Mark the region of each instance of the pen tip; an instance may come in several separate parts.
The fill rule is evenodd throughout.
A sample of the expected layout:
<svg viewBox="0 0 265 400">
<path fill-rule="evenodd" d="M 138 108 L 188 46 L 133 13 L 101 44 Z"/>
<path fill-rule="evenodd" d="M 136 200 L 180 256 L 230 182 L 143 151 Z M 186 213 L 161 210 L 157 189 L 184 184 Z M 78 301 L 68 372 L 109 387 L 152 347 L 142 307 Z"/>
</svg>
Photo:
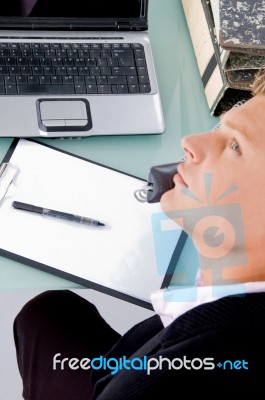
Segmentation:
<svg viewBox="0 0 265 400">
<path fill-rule="evenodd" d="M 98 222 L 98 226 L 105 226 L 105 224 L 100 222 Z"/>
</svg>

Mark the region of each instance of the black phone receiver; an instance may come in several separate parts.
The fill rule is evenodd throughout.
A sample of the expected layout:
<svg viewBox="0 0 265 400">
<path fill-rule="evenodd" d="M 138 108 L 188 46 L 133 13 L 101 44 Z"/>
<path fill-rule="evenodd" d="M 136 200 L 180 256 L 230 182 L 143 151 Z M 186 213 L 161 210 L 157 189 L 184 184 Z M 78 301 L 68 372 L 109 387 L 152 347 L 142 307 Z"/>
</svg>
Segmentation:
<svg viewBox="0 0 265 400">
<path fill-rule="evenodd" d="M 151 167 L 149 171 L 147 182 L 141 190 L 136 190 L 134 194 L 137 200 L 141 202 L 145 202 L 152 203 L 159 202 L 163 194 L 174 187 L 173 177 L 178 173 L 177 166 L 180 162 L 174 162 L 176 163 L 165 164 Z"/>
</svg>

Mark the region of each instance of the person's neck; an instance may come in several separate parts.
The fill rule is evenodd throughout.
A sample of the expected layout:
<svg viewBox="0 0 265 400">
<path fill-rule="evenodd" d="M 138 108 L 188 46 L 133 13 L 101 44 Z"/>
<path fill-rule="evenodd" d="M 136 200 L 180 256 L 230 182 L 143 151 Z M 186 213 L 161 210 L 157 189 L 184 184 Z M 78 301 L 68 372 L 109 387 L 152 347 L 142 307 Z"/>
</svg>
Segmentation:
<svg viewBox="0 0 265 400">
<path fill-rule="evenodd" d="M 265 281 L 265 268 L 250 268 L 248 265 L 236 266 L 225 268 L 218 275 L 214 269 L 204 269 L 202 265 L 198 281 L 199 286 L 206 286 L 227 285 L 244 283 L 248 282 L 252 282 Z"/>
</svg>

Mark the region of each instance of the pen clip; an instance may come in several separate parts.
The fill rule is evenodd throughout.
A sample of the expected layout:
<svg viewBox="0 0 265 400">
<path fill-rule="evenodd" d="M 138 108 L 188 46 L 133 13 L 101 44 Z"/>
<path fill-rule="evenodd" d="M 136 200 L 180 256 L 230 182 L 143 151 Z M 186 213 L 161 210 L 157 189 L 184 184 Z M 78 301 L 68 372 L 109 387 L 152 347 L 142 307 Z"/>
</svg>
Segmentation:
<svg viewBox="0 0 265 400">
<path fill-rule="evenodd" d="M 7 194 L 9 188 L 12 183 L 17 175 L 19 171 L 18 167 L 10 163 L 2 163 L 0 166 L 0 204 L 4 199 Z"/>
</svg>

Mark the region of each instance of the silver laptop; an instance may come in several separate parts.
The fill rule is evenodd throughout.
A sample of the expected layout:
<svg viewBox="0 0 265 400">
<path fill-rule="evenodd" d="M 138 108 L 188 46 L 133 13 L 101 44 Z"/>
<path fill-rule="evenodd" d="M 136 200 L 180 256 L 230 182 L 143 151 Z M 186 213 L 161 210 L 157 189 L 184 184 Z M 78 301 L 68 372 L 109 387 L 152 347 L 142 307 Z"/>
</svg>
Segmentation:
<svg viewBox="0 0 265 400">
<path fill-rule="evenodd" d="M 160 134 L 165 130 L 163 115 L 148 31 L 148 0 L 76 0 L 67 2 L 63 0 L 17 0 L 1 2 L 0 11 L 0 137 L 80 137 L 101 135 Z"/>
</svg>

